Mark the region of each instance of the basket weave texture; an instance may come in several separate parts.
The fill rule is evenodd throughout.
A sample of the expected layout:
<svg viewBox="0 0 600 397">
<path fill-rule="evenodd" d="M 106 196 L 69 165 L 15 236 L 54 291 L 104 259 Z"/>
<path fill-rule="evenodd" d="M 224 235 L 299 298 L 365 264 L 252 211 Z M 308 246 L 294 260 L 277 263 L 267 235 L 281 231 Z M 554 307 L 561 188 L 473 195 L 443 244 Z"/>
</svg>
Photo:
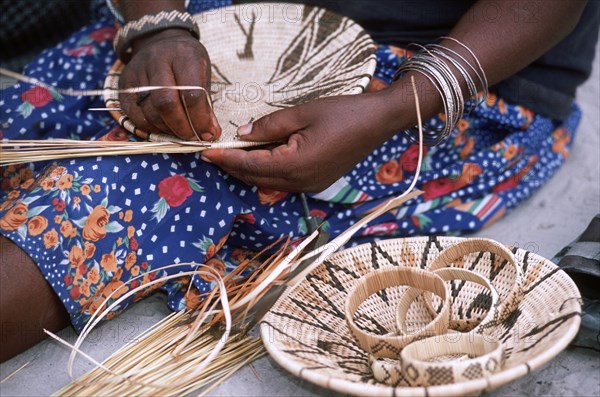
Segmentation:
<svg viewBox="0 0 600 397">
<path fill-rule="evenodd" d="M 376 62 L 376 46 L 372 39 L 360 26 L 350 19 L 321 8 L 288 3 L 254 3 L 227 7 L 195 15 L 200 27 L 201 41 L 210 55 L 212 65 L 211 92 L 213 108 L 222 128 L 222 135 L 219 142 L 238 141 L 236 133 L 238 127 L 280 109 L 293 106 L 323 97 L 362 93 L 367 86 L 375 70 Z M 160 134 L 149 134 L 134 127 L 122 111 L 111 111 L 112 116 L 127 130 L 142 138 L 160 141 L 176 139 Z M 105 81 L 105 88 L 118 88 L 120 74 L 124 66 L 121 62 L 116 62 Z M 120 104 L 117 93 L 108 90 L 105 95 L 106 106 L 119 108 Z"/>
<path fill-rule="evenodd" d="M 546 363 L 562 351 L 575 336 L 579 328 L 581 311 L 580 294 L 573 281 L 552 262 L 536 254 L 517 248 L 509 248 L 516 260 L 518 269 L 500 255 L 489 252 L 470 253 L 451 265 L 474 271 L 488 278 L 499 295 L 499 304 L 515 298 L 514 282 L 522 276 L 517 302 L 503 306 L 511 309 L 488 331 L 503 344 L 505 362 L 502 370 L 482 378 L 440 386 L 410 387 L 401 376 L 395 386 L 378 383 L 371 374 L 369 354 L 361 349 L 347 326 L 344 307 L 348 294 L 360 278 L 376 269 L 394 266 L 404 266 L 428 269 L 441 251 L 466 239 L 445 237 L 420 237 L 403 239 L 392 239 L 358 246 L 336 253 L 314 271 L 296 288 L 277 302 L 261 322 L 261 336 L 270 355 L 281 365 L 295 375 L 321 386 L 345 393 L 360 395 L 440 396 L 474 394 L 493 389 L 525 375 Z M 450 284 L 452 322 L 466 332 L 484 319 L 492 304 L 491 294 L 488 288 L 476 283 L 457 279 Z M 354 324 L 368 332 L 382 334 L 396 332 L 397 305 L 407 287 L 393 287 L 371 296 L 357 309 Z M 433 319 L 422 297 L 414 301 L 406 315 L 405 325 L 416 330 L 421 329 Z"/>
</svg>

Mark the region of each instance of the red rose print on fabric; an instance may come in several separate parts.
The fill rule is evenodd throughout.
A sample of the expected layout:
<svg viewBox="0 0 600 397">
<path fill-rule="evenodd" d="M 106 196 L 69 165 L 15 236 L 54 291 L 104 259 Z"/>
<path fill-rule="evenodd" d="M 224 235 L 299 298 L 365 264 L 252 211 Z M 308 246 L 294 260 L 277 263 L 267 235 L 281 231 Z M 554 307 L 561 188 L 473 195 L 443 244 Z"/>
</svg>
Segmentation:
<svg viewBox="0 0 600 397">
<path fill-rule="evenodd" d="M 153 219 L 156 219 L 158 223 L 163 219 L 169 209 L 173 207 L 177 207 L 183 204 L 187 198 L 193 194 L 193 192 L 202 192 L 203 188 L 197 184 L 199 183 L 192 178 L 188 178 L 182 175 L 173 175 L 162 180 L 158 185 L 158 195 L 160 198 L 154 205 L 151 211 L 154 213 Z"/>
<path fill-rule="evenodd" d="M 35 108 L 43 107 L 52 101 L 55 100 L 59 102 L 62 101 L 62 96 L 54 90 L 50 90 L 44 87 L 36 86 L 26 91 L 21 94 L 21 99 L 23 103 L 17 109 L 23 118 L 29 117 Z"/>
<path fill-rule="evenodd" d="M 169 206 L 174 207 L 178 207 L 192 194 L 192 190 L 188 181 L 186 178 L 180 175 L 176 175 L 162 180 L 158 186 L 158 193 L 159 197 L 164 198 Z"/>
</svg>

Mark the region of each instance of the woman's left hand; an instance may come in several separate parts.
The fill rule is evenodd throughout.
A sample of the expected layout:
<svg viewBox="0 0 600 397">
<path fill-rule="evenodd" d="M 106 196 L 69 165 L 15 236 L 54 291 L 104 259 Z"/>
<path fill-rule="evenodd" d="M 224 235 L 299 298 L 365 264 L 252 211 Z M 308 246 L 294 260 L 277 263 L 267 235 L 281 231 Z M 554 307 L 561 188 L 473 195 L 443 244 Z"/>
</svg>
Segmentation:
<svg viewBox="0 0 600 397">
<path fill-rule="evenodd" d="M 277 190 L 295 192 L 318 192 L 325 189 L 349 171 L 356 164 L 367 156 L 393 133 L 399 114 L 390 114 L 390 102 L 386 90 L 378 93 L 323 98 L 291 108 L 282 109 L 261 118 L 253 123 L 241 127 L 237 130 L 242 140 L 255 141 L 282 142 L 272 149 L 259 149 L 247 151 L 236 149 L 210 149 L 203 152 L 202 157 L 218 166 L 230 174 L 248 184 Z"/>
</svg>

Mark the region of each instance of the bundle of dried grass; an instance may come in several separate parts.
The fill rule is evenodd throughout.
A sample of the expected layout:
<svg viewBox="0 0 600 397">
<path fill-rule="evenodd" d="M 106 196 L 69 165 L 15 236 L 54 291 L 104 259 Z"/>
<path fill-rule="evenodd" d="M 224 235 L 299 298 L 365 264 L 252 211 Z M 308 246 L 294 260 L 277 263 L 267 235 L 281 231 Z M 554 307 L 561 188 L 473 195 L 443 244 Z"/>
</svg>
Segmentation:
<svg viewBox="0 0 600 397">
<path fill-rule="evenodd" d="M 71 345 L 50 332 L 50 336 L 73 349 L 67 371 L 72 375 L 75 355 L 79 354 L 93 363 L 96 368 L 58 391 L 55 395 L 179 395 L 207 386 L 206 393 L 244 365 L 264 355 L 265 351 L 261 341 L 247 333 L 251 320 L 250 311 L 260 304 L 260 299 L 272 286 L 283 282 L 289 272 L 291 265 L 301 252 L 317 234 L 315 233 L 292 250 L 288 239 L 280 250 L 261 263 L 259 258 L 281 241 L 276 242 L 251 258 L 245 260 L 235 269 L 223 278 L 204 265 L 198 265 L 196 270 L 177 274 L 169 277 L 179 277 L 183 275 L 211 277 L 218 282 L 218 287 L 201 297 L 191 309 L 172 314 L 122 348 L 101 364 L 82 352 L 80 348 L 86 337 L 112 309 L 128 296 L 151 285 L 147 284 L 132 290 L 108 306 L 106 301 L 91 318 L 75 344 Z M 161 283 L 164 279 L 155 279 L 152 283 Z"/>
<path fill-rule="evenodd" d="M 225 142 L 185 141 L 173 139 L 172 141 L 154 142 L 142 142 L 128 141 L 124 142 L 104 141 L 88 141 L 63 139 L 43 140 L 0 140 L 0 166 L 5 166 L 13 164 L 87 157 L 108 156 L 122 155 L 122 156 L 157 153 L 179 154 L 200 152 L 209 148 L 219 148 L 223 149 L 248 147 L 257 145 L 262 143 L 237 141 Z"/>
</svg>

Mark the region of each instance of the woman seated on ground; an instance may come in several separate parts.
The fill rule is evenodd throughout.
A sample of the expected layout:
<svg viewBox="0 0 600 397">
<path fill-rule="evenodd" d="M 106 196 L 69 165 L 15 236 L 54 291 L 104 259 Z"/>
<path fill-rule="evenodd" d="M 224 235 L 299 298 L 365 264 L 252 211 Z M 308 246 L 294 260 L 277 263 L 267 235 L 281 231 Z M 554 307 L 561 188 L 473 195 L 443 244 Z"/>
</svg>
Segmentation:
<svg viewBox="0 0 600 397">
<path fill-rule="evenodd" d="M 442 98 L 451 87 L 438 93 L 425 75 L 411 70 L 393 82 L 396 70 L 407 60 L 405 48 L 408 43 L 440 43 L 449 59 L 443 61 L 454 77 L 445 78 L 460 84 L 460 93 L 468 99 L 472 81 L 482 92 L 486 74 L 490 90 L 486 100 L 470 113 L 455 121 L 450 138 L 426 150 L 417 187 L 425 192 L 398 211 L 381 217 L 354 239 L 355 244 L 381 236 L 405 236 L 425 234 L 455 234 L 476 231 L 492 223 L 527 198 L 552 175 L 568 155 L 581 114 L 573 101 L 576 87 L 589 75 L 598 31 L 598 1 L 535 1 L 521 2 L 424 0 L 419 2 L 380 1 L 376 3 L 309 1 L 350 17 L 362 24 L 378 43 L 376 73 L 366 94 L 310 102 L 280 110 L 238 129 L 241 139 L 285 142 L 271 150 L 208 150 L 201 155 L 150 155 L 79 159 L 54 163 L 11 166 L 1 169 L 0 241 L 2 361 L 43 339 L 43 327 L 55 331 L 71 323 L 78 331 L 110 293 L 122 286 L 115 298 L 132 288 L 169 273 L 156 268 L 177 262 L 203 262 L 225 273 L 246 257 L 285 236 L 300 238 L 308 232 L 297 192 L 307 192 L 310 212 L 333 235 L 339 234 L 370 209 L 405 190 L 415 173 L 418 148 L 403 131 L 417 123 L 410 77 L 416 79 L 423 116 L 436 119 L 440 125 L 453 120 L 456 108 L 445 109 Z M 63 97 L 47 89 L 19 84 L 3 91 L 0 136 L 11 139 L 55 138 L 133 140 L 105 114 L 87 112 L 88 108 L 102 106 L 100 97 Z M 190 29 L 165 25 L 163 29 L 131 39 L 131 54 L 121 78 L 123 88 L 150 85 L 209 85 L 211 73 L 210 55 Z M 44 51 L 24 72 L 58 87 L 98 88 L 116 58 L 111 44 L 116 31 L 114 17 L 106 13 L 56 47 Z M 221 127 L 201 90 L 183 92 L 191 126 L 178 91 L 162 90 L 146 95 L 122 95 L 123 106 L 134 123 L 143 130 L 167 132 L 185 139 L 195 139 L 193 128 L 208 140 L 219 138 Z M 121 1 L 115 7 L 127 23 L 164 10 L 178 10 L 178 19 L 186 19 L 183 0 Z M 189 279 L 179 278 L 162 284 L 172 310 L 184 308 L 213 286 L 199 277 L 188 294 Z M 189 1 L 189 13 L 227 5 L 227 1 Z M 151 292 L 147 290 L 122 304 L 114 315 Z M 144 277 L 123 287 L 134 275 Z"/>
</svg>

